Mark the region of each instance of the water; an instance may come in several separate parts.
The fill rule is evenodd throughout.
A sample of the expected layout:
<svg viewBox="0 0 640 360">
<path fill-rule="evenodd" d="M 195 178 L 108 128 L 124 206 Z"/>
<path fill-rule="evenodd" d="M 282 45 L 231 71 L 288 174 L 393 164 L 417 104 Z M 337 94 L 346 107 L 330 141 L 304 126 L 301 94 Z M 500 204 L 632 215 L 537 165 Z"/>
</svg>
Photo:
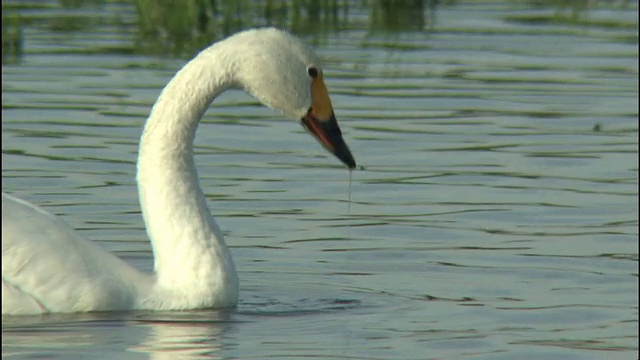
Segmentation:
<svg viewBox="0 0 640 360">
<path fill-rule="evenodd" d="M 349 173 L 298 125 L 256 105 L 254 100 L 239 92 L 225 93 L 205 117 L 197 136 L 196 159 L 205 193 L 233 251 L 241 282 L 241 302 L 235 311 L 139 312 L 2 318 L 3 358 L 213 358 L 254 359 L 277 358 L 394 359 L 630 359 L 638 357 L 638 91 L 637 2 L 625 11 L 612 7 L 591 11 L 590 18 L 635 26 L 585 26 L 514 21 L 510 17 L 553 13 L 505 3 L 439 7 L 431 33 L 369 33 L 361 28 L 330 34 L 315 48 L 326 61 L 326 80 L 345 136 L 362 170 L 354 171 L 349 204 Z M 42 9 L 43 19 L 24 28 L 26 54 L 21 65 L 3 65 L 2 147 L 3 190 L 44 206 L 90 238 L 145 271 L 152 268 L 152 256 L 140 216 L 134 179 L 137 142 L 145 117 L 162 87 L 185 60 L 133 55 L 113 51 L 131 42 L 131 35 L 107 23 L 79 32 L 59 32 L 50 25 L 57 16 L 70 10 Z M 132 14 L 128 7 L 107 10 Z"/>
</svg>

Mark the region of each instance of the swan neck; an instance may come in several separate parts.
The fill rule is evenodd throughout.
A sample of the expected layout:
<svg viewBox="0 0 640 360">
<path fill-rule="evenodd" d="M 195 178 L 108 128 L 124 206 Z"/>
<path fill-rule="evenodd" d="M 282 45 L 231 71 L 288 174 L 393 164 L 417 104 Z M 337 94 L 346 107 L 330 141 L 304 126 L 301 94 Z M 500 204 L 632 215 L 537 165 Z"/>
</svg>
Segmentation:
<svg viewBox="0 0 640 360">
<path fill-rule="evenodd" d="M 208 209 L 205 197 L 200 186 L 193 156 L 193 141 L 200 119 L 215 98 L 233 84 L 231 67 L 212 51 L 198 56 L 182 68 L 163 90 L 148 119 L 141 140 L 138 161 L 138 183 L 141 208 L 154 253 L 157 288 L 176 296 L 176 292 L 187 294 L 190 299 L 203 302 L 214 301 L 220 304 L 237 302 L 237 277 L 231 255 L 225 243 L 222 233 Z"/>
</svg>

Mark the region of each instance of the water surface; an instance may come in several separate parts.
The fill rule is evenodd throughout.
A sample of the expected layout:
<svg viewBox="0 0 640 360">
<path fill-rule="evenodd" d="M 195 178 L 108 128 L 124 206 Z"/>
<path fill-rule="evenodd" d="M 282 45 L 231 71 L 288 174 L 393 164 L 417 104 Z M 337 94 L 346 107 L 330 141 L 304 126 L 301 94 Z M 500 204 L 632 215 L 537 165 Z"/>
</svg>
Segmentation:
<svg viewBox="0 0 640 360">
<path fill-rule="evenodd" d="M 363 170 L 354 171 L 349 205 L 348 172 L 295 123 L 257 105 L 255 100 L 239 92 L 224 93 L 206 115 L 197 135 L 196 160 L 210 207 L 227 235 L 242 282 L 239 308 L 225 311 L 141 312 L 2 318 L 3 358 L 165 358 L 188 357 L 242 359 L 289 358 L 382 359 L 629 359 L 638 357 L 638 87 L 637 6 L 592 10 L 589 16 L 635 26 L 604 27 L 517 21 L 517 17 L 553 13 L 505 3 L 441 6 L 428 32 L 374 33 L 358 28 L 328 34 L 315 48 L 326 63 L 325 76 L 345 138 Z M 19 64 L 2 66 L 2 189 L 38 204 L 60 216 L 85 235 L 145 271 L 153 269 L 152 255 L 140 214 L 134 175 L 138 138 L 147 115 L 160 90 L 185 60 L 119 53 L 113 50 L 131 42 L 131 36 L 106 23 L 80 32 L 56 32 L 47 19 L 24 27 L 24 55 Z M 69 11 L 51 7 L 46 18 Z M 131 14 L 132 9 L 117 7 L 106 10 Z"/>
</svg>

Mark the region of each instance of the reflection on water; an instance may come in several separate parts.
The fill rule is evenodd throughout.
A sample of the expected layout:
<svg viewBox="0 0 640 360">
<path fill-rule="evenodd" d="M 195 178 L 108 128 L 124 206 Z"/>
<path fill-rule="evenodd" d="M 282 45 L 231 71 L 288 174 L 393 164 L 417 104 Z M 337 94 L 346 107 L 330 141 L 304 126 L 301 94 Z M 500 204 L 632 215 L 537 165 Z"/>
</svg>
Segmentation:
<svg viewBox="0 0 640 360">
<path fill-rule="evenodd" d="M 250 303 L 244 302 L 238 311 L 234 310 L 199 310 L 180 312 L 143 312 L 80 314 L 55 314 L 43 316 L 27 316 L 13 317 L 8 321 L 3 323 L 3 341 L 11 344 L 9 350 L 3 349 L 3 357 L 22 357 L 39 356 L 41 347 L 47 347 L 58 356 L 72 357 L 83 352 L 96 352 L 93 358 L 108 359 L 122 356 L 122 350 L 134 357 L 140 355 L 153 359 L 198 358 L 226 358 L 225 353 L 233 354 L 238 347 L 237 328 L 245 323 L 267 317 L 276 319 L 308 316 L 352 309 L 359 305 L 357 301 L 347 300 L 325 300 L 303 301 L 297 304 L 283 304 L 273 300 L 265 302 L 256 299 Z M 113 348 L 113 341 L 117 341 L 119 345 Z M 41 341 L 42 336 L 47 338 Z"/>
<path fill-rule="evenodd" d="M 224 331 L 229 325 L 230 313 L 223 311 L 191 311 L 174 313 L 138 313 L 108 314 L 106 319 L 104 314 L 62 315 L 48 315 L 39 320 L 29 317 L 19 317 L 12 319 L 12 324 L 6 327 L 3 322 L 3 340 L 11 343 L 11 350 L 7 351 L 3 347 L 3 357 L 24 357 L 39 356 L 41 347 L 47 347 L 58 357 L 73 358 L 84 352 L 95 352 L 93 358 L 106 359 L 121 358 L 123 352 L 155 359 L 196 358 L 222 358 L 220 354 L 223 349 L 221 338 Z M 112 347 L 114 340 L 120 344 L 117 348 Z"/>
<path fill-rule="evenodd" d="M 440 4 L 435 22 L 426 20 L 431 32 L 375 32 L 367 28 L 368 20 L 325 36 L 318 50 L 327 63 L 326 74 L 336 113 L 351 149 L 365 169 L 352 172 L 352 201 L 348 204 L 349 174 L 293 122 L 281 119 L 238 91 L 224 94 L 205 118 L 196 137 L 196 159 L 204 190 L 231 246 L 241 278 L 241 302 L 237 310 L 176 313 L 129 313 L 3 318 L 3 356 L 81 358 L 103 354 L 103 358 L 190 357 L 254 358 L 380 358 L 391 359 L 458 358 L 502 359 L 519 358 L 576 359 L 633 358 L 637 356 L 638 192 L 637 4 L 596 8 L 577 18 L 591 20 L 591 24 L 532 20 L 554 17 L 556 9 L 501 2 L 490 5 L 476 3 Z M 152 271 L 152 255 L 140 217 L 134 178 L 137 143 L 143 123 L 160 89 L 184 61 L 127 55 L 134 40 L 106 21 L 80 33 L 51 31 L 50 19 L 66 10 L 52 9 L 24 28 L 25 55 L 20 66 L 3 65 L 3 189 L 46 207 L 83 233 L 141 269 Z M 132 5 L 116 3 L 99 16 L 134 18 Z M 368 19 L 369 13 L 353 11 L 349 18 Z"/>
<path fill-rule="evenodd" d="M 224 358 L 220 354 L 223 349 L 222 338 L 224 329 L 230 325 L 225 322 L 229 321 L 230 314 L 226 312 L 196 311 L 194 312 L 163 314 L 148 314 L 136 317 L 136 326 L 146 328 L 148 332 L 148 338 L 142 340 L 139 346 L 134 345 L 128 349 L 131 351 L 148 354 L 150 359 L 198 358 Z"/>
</svg>

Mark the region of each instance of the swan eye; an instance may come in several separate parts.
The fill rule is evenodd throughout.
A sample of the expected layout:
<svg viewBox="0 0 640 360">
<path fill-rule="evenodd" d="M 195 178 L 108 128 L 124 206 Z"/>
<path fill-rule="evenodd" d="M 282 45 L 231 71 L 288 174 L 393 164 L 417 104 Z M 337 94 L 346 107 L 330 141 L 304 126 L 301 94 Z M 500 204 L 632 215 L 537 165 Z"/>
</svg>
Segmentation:
<svg viewBox="0 0 640 360">
<path fill-rule="evenodd" d="M 308 75 L 314 79 L 318 77 L 319 72 L 317 68 L 315 67 L 312 67 L 308 68 Z"/>
</svg>

